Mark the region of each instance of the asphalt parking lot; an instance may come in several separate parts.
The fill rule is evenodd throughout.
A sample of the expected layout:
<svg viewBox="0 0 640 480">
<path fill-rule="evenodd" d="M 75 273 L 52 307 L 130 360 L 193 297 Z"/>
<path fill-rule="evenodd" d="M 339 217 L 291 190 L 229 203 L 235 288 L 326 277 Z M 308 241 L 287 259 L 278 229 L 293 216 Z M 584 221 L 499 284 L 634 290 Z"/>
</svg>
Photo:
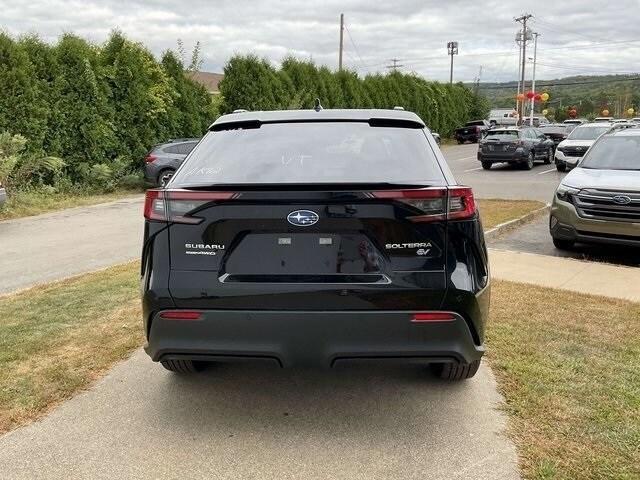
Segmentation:
<svg viewBox="0 0 640 480">
<path fill-rule="evenodd" d="M 546 203 L 550 202 L 557 186 L 566 174 L 558 172 L 554 166 L 537 162 L 533 169 L 529 171 L 505 164 L 495 164 L 490 171 L 483 170 L 476 156 L 478 144 L 463 144 L 465 145 L 443 146 L 442 150 L 452 171 L 459 182 L 472 186 L 476 197 L 483 198 L 502 198 L 525 199 L 542 201 Z"/>
<path fill-rule="evenodd" d="M 530 199 L 550 203 L 557 187 L 566 174 L 558 172 L 554 165 L 545 165 L 539 162 L 529 171 L 504 164 L 494 165 L 490 171 L 483 170 L 476 158 L 477 144 L 466 144 L 454 146 L 443 146 L 443 151 L 450 167 L 459 182 L 472 186 L 477 197 L 482 198 L 501 198 Z M 492 239 L 488 243 L 491 248 L 602 262 L 630 266 L 640 266 L 640 249 L 607 245 L 596 245 L 576 244 L 572 250 L 558 250 L 553 244 L 548 229 L 548 215 L 544 214 L 532 222 Z"/>
<path fill-rule="evenodd" d="M 616 264 L 630 266 L 640 266 L 640 250 L 636 248 L 606 245 L 597 245 L 577 244 L 570 250 L 558 250 L 553 244 L 548 229 L 549 215 L 544 215 L 531 222 L 488 241 L 489 247 L 505 250 L 517 251 L 545 255 Z"/>
</svg>

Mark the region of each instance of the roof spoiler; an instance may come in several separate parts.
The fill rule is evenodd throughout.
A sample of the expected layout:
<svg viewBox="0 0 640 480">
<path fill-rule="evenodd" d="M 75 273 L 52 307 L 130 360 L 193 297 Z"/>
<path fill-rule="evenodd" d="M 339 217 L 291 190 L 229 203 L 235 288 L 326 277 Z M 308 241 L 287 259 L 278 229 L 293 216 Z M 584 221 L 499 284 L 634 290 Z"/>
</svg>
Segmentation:
<svg viewBox="0 0 640 480">
<path fill-rule="evenodd" d="M 425 127 L 423 123 L 417 120 L 393 118 L 371 118 L 367 120 L 355 119 L 326 118 L 310 119 L 289 119 L 264 121 L 256 120 L 243 120 L 215 123 L 209 127 L 209 131 L 223 131 L 241 129 L 255 129 L 259 128 L 264 124 L 308 123 L 367 123 L 372 127 L 385 127 L 404 128 L 421 129 Z"/>
</svg>

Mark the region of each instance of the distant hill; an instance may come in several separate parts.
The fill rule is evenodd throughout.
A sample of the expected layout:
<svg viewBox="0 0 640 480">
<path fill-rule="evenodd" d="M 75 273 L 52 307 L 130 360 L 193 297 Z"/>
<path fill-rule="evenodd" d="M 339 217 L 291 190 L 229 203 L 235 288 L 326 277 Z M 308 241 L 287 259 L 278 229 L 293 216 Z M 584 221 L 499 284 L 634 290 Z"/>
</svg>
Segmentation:
<svg viewBox="0 0 640 480">
<path fill-rule="evenodd" d="M 600 115 L 601 110 L 607 108 L 612 116 L 624 117 L 628 108 L 634 108 L 637 112 L 640 108 L 640 74 L 635 75 L 608 75 L 602 76 L 582 75 L 550 80 L 540 80 L 536 82 L 536 89 L 539 93 L 546 92 L 550 94 L 550 101 L 540 108 L 546 108 L 560 118 L 565 117 L 567 108 L 573 105 L 578 111 L 578 116 L 585 117 Z M 479 83 L 479 93 L 487 97 L 493 107 L 510 107 L 514 105 L 517 88 L 517 81 L 500 83 L 484 82 Z M 530 90 L 530 79 L 527 83 L 527 90 Z M 475 88 L 470 83 L 469 88 Z M 639 112 L 634 116 L 640 116 Z"/>
</svg>

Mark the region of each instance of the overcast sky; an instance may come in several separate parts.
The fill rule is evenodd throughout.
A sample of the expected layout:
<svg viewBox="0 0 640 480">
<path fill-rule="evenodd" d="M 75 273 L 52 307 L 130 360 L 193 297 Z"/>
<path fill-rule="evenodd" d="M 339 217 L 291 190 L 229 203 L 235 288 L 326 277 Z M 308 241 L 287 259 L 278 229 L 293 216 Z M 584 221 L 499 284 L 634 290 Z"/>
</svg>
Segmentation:
<svg viewBox="0 0 640 480">
<path fill-rule="evenodd" d="M 500 81 L 516 79 L 518 54 L 514 39 L 518 27 L 513 18 L 525 12 L 533 13 L 532 29 L 540 33 L 538 48 L 538 78 L 548 79 L 580 74 L 626 73 L 640 71 L 640 0 L 539 0 L 535 2 L 476 0 L 472 1 L 448 0 L 431 1 L 425 0 L 308 0 L 304 1 L 282 0 L 258 1 L 230 0 L 81 0 L 0 0 L 0 28 L 15 35 L 34 31 L 47 41 L 54 41 L 62 32 L 72 32 L 96 42 L 103 42 L 113 28 L 121 29 L 128 37 L 143 42 L 157 55 L 167 48 L 176 48 L 176 39 L 182 38 L 188 50 L 199 40 L 203 46 L 204 70 L 221 72 L 226 60 L 235 53 L 254 53 L 276 64 L 288 54 L 337 68 L 339 33 L 339 13 L 345 13 L 345 65 L 362 73 L 383 71 L 393 57 L 399 59 L 403 71 L 413 71 L 431 79 L 448 80 L 449 62 L 446 51 L 446 41 L 458 40 L 460 53 L 455 59 L 455 80 L 472 81 L 483 66 L 482 81 Z"/>
</svg>

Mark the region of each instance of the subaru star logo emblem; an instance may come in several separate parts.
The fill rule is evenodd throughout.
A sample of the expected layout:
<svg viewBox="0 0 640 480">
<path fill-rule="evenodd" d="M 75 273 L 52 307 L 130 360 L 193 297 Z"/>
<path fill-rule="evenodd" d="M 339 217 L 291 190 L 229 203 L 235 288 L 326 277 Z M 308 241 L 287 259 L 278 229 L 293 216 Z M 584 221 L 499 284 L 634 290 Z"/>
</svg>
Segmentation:
<svg viewBox="0 0 640 480">
<path fill-rule="evenodd" d="M 297 210 L 288 214 L 287 219 L 290 224 L 297 226 L 309 226 L 313 225 L 318 222 L 319 218 L 318 214 L 312 211 L 308 210 Z"/>
<path fill-rule="evenodd" d="M 622 205 L 626 205 L 630 203 L 632 201 L 630 197 L 623 195 L 615 195 L 612 200 L 617 204 Z"/>
</svg>

